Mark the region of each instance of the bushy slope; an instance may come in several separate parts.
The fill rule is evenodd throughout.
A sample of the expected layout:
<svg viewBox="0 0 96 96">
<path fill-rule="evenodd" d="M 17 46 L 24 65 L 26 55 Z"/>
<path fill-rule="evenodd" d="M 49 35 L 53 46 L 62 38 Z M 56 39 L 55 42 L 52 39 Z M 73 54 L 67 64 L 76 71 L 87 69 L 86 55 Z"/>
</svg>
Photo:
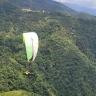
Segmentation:
<svg viewBox="0 0 96 96">
<path fill-rule="evenodd" d="M 0 92 L 0 96 L 39 96 L 33 93 L 21 90 L 17 90 L 19 91 L 12 91 L 1 93 Z"/>
<path fill-rule="evenodd" d="M 0 50 L 0 74 L 1 72 L 0 79 L 0 90 L 1 92 L 6 91 L 16 90 L 20 90 L 20 89 L 35 93 L 39 96 L 76 96 L 95 96 L 96 92 L 96 38 L 96 21 L 94 20 L 73 19 L 72 17 L 67 16 L 60 13 L 30 13 L 32 12 L 26 13 L 17 13 L 5 15 L 4 18 L 1 14 L 0 18 L 1 22 L 0 23 L 0 45 L 1 43 Z M 38 34 L 39 38 L 39 49 L 37 57 L 35 61 L 29 66 L 26 58 L 26 54 L 24 44 L 22 41 L 22 33 L 24 32 L 28 32 L 30 31 L 34 31 Z M 32 76 L 27 77 L 24 73 L 27 69 L 34 73 Z"/>
</svg>

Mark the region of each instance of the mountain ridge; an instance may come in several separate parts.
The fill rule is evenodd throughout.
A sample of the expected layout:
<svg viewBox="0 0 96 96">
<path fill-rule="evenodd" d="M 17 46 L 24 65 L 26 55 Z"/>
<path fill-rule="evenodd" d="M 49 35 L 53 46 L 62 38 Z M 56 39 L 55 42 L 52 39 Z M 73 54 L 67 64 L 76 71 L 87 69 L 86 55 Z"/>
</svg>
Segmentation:
<svg viewBox="0 0 96 96">
<path fill-rule="evenodd" d="M 51 0 L 50 1 L 44 0 L 38 1 L 40 0 L 31 0 L 33 1 L 29 0 L 27 1 L 21 0 L 17 1 L 19 0 L 15 1 L 17 0 L 9 0 L 9 3 L 10 1 L 13 5 L 14 3 L 16 7 L 17 6 L 22 9 L 23 8 L 27 9 L 26 8 L 28 9 L 41 11 L 42 13 L 42 11 L 47 12 L 59 12 L 67 15 L 68 16 L 72 16 L 74 18 L 81 18 L 84 19 L 82 18 L 87 19 L 96 19 L 96 17 L 93 16 L 89 14 L 83 13 L 79 13 L 72 9 L 61 3 Z"/>
<path fill-rule="evenodd" d="M 29 0 L 28 1 L 20 0 L 18 1 L 14 0 L 9 0 L 9 2 L 10 2 L 17 5 L 18 6 L 22 8 L 25 8 L 23 7 L 28 8 L 29 8 L 33 10 L 40 10 L 40 11 L 44 10 L 48 12 L 57 11 L 58 12 L 59 11 L 64 12 L 64 10 L 68 11 L 69 12 L 74 12 L 76 11 L 72 10 L 69 8 L 60 3 L 50 0 L 51 1 L 44 0 L 38 1 L 40 0 L 31 0 L 33 1 Z M 50 6 L 50 7 L 49 8 L 49 6 Z"/>
</svg>

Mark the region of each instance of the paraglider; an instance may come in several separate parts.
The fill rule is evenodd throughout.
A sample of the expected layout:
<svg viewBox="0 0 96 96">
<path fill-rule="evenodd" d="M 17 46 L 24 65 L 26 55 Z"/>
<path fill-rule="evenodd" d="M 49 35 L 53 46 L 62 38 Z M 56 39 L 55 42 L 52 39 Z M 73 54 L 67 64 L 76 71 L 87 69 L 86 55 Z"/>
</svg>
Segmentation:
<svg viewBox="0 0 96 96">
<path fill-rule="evenodd" d="M 25 74 L 27 75 L 31 75 L 34 74 L 28 71 L 26 71 Z"/>
<path fill-rule="evenodd" d="M 34 32 L 26 32 L 28 33 L 23 33 L 23 40 L 25 44 L 26 49 L 27 59 L 30 65 L 30 62 L 32 62 L 35 60 L 38 50 L 38 35 Z M 33 74 L 28 71 L 26 71 L 25 73 L 26 75 Z"/>
</svg>

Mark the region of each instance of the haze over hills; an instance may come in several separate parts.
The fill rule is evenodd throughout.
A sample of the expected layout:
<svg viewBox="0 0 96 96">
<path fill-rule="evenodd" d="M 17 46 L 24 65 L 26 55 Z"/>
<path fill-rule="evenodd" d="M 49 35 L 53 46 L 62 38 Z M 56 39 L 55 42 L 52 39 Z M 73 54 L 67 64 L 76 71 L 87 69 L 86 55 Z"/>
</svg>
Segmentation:
<svg viewBox="0 0 96 96">
<path fill-rule="evenodd" d="M 77 11 L 78 12 L 83 12 L 96 16 L 96 9 L 93 9 L 81 6 L 77 4 L 67 3 L 65 3 L 63 4 L 70 8 Z"/>
<path fill-rule="evenodd" d="M 82 19 L 69 16 L 67 14 L 63 14 L 59 12 L 25 12 L 21 11 L 20 6 L 17 6 L 18 4 L 10 2 L 7 0 L 1 0 L 0 3 L 0 12 L 2 12 L 2 14 L 0 14 L 0 96 L 10 96 L 14 94 L 14 96 L 23 96 L 27 94 L 27 96 L 95 96 L 96 94 L 96 20 L 92 18 L 93 19 L 88 19 L 88 15 L 86 15 L 86 17 Z M 34 62 L 33 61 L 29 68 L 27 59 L 26 54 L 25 46 L 22 39 L 22 33 L 25 32 L 31 32 L 29 31 L 33 31 L 37 33 L 39 37 L 39 48 L 37 56 Z M 25 70 L 29 70 L 34 73 L 33 75 L 29 76 L 24 75 Z M 35 0 L 34 2 L 40 7 L 38 4 L 39 4 L 39 0 Z M 47 7 L 47 2 L 52 4 L 51 0 L 49 0 L 45 3 Z M 21 0 L 16 0 L 13 2 L 21 2 Z M 55 3 L 59 6 L 61 4 L 59 3 Z M 27 2 L 23 0 L 22 0 L 22 2 Z M 31 3 L 34 0 L 30 0 Z"/>
</svg>

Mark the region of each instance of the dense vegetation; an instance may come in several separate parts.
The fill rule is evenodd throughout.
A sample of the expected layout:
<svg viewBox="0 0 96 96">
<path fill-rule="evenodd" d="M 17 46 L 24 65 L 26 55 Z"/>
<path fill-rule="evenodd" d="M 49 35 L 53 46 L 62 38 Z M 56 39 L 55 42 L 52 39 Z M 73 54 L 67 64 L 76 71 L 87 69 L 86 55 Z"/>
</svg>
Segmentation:
<svg viewBox="0 0 96 96">
<path fill-rule="evenodd" d="M 76 19 L 69 16 L 67 16 L 58 12 L 50 13 L 44 12 L 46 13 L 22 12 L 18 11 L 18 8 L 14 7 L 11 6 L 11 7 L 10 11 L 4 11 L 4 14 L 2 10 L 7 10 L 5 5 L 1 11 L 2 13 L 0 16 L 0 75 L 0 88 L 1 96 L 2 96 L 2 94 L 6 96 L 12 96 L 9 94 L 15 94 L 14 92 L 20 93 L 22 95 L 16 95 L 19 96 L 24 96 L 24 94 L 28 94 L 28 96 L 32 95 L 35 96 L 95 96 L 96 92 L 96 20 L 90 19 L 92 20 L 82 19 Z M 29 66 L 26 56 L 25 47 L 22 38 L 22 33 L 24 32 L 28 32 L 30 31 L 34 31 L 38 34 L 39 38 L 39 49 L 37 57 L 35 61 Z M 28 76 L 24 75 L 25 70 L 29 70 L 34 73 L 32 76 Z M 12 93 L 7 92 L 5 93 L 2 93 L 6 91 L 11 91 Z M 19 91 L 12 91 L 14 90 L 21 90 Z M 24 90 L 26 91 L 21 91 Z M 25 92 L 27 91 L 28 93 Z"/>
</svg>

